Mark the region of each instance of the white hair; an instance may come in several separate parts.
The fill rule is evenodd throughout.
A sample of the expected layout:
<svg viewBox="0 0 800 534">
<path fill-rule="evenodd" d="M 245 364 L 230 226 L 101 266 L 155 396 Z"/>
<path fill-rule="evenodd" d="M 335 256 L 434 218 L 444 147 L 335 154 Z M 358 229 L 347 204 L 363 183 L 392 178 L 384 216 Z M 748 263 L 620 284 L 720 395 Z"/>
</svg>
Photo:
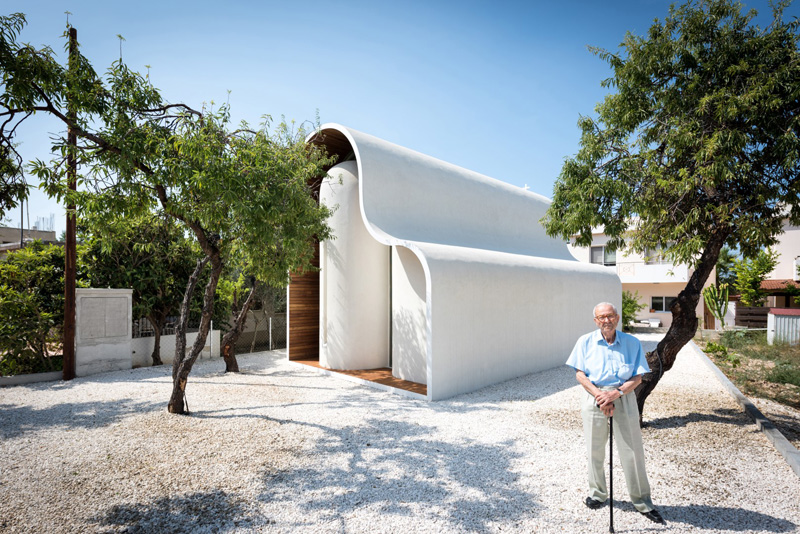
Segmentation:
<svg viewBox="0 0 800 534">
<path fill-rule="evenodd" d="M 615 305 L 611 303 L 607 302 L 601 302 L 596 305 L 593 310 L 593 316 L 596 316 L 596 312 L 597 308 L 604 306 L 608 306 L 612 308 L 614 315 L 619 315 L 619 313 Z"/>
</svg>

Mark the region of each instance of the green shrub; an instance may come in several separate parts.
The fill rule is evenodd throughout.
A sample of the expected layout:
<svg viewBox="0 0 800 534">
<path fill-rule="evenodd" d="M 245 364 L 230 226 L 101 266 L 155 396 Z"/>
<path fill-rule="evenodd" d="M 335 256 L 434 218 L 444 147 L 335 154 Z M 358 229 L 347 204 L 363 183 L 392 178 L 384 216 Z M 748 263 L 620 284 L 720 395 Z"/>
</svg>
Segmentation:
<svg viewBox="0 0 800 534">
<path fill-rule="evenodd" d="M 729 363 L 734 367 L 740 366 L 740 357 L 735 353 L 731 352 L 724 346 L 709 340 L 704 351 L 704 352 Z"/>
<path fill-rule="evenodd" d="M 5 376 L 59 370 L 58 363 L 49 356 L 49 347 L 60 344 L 60 332 L 53 314 L 43 310 L 33 293 L 18 291 L 5 285 L 0 285 L 0 375 Z"/>
<path fill-rule="evenodd" d="M 622 296 L 622 324 L 623 330 L 628 330 L 631 321 L 635 320 L 636 316 L 640 310 L 644 309 L 646 305 L 639 302 L 639 296 L 638 291 L 632 293 L 628 291 L 623 291 Z"/>
<path fill-rule="evenodd" d="M 730 349 L 738 349 L 749 345 L 758 344 L 766 345 L 766 332 L 759 330 L 737 329 L 723 332 L 720 338 L 720 343 Z"/>
<path fill-rule="evenodd" d="M 61 352 L 64 300 L 64 248 L 54 245 L 45 245 L 40 242 L 35 242 L 23 249 L 10 253 L 4 261 L 0 261 L 0 374 L 8 375 L 59 370 L 61 364 L 51 356 Z M 86 285 L 79 279 L 78 286 Z"/>
<path fill-rule="evenodd" d="M 717 356 L 726 357 L 728 353 L 727 348 L 724 346 L 719 344 L 712 341 L 709 341 L 706 346 L 704 352 Z"/>
</svg>

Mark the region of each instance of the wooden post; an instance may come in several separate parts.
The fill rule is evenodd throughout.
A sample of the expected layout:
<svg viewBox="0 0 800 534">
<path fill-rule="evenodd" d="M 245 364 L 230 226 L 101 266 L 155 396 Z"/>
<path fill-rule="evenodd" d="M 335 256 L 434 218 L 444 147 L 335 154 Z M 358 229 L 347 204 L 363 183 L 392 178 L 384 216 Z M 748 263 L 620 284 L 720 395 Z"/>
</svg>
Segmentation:
<svg viewBox="0 0 800 534">
<path fill-rule="evenodd" d="M 76 377 L 75 341 L 76 321 L 76 218 L 74 201 L 70 199 L 67 206 L 65 255 L 65 298 L 63 338 L 63 379 L 68 381 Z M 75 130 L 72 125 L 76 119 L 76 115 L 72 101 L 71 91 L 68 86 L 68 110 L 67 114 L 69 122 L 68 133 L 68 186 L 71 191 L 76 191 L 76 146 L 77 142 Z M 69 33 L 69 69 L 70 77 L 76 75 L 75 64 L 77 57 L 77 30 L 70 26 Z M 72 83 L 68 78 L 68 85 Z"/>
</svg>

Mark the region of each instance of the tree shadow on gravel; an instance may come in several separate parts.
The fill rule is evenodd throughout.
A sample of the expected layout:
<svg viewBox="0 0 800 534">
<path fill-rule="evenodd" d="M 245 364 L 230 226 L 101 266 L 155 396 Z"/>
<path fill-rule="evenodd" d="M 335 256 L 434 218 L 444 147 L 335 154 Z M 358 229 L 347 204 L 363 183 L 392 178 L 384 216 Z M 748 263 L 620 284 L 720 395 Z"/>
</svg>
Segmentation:
<svg viewBox="0 0 800 534">
<path fill-rule="evenodd" d="M 521 487 L 512 462 L 521 457 L 511 442 L 488 444 L 470 440 L 457 444 L 429 438 L 435 429 L 413 423 L 372 419 L 353 426 L 335 428 L 309 424 L 325 433 L 307 454 L 327 461 L 294 469 L 266 472 L 263 477 L 264 489 L 258 500 L 299 508 L 304 518 L 315 525 L 321 522 L 338 524 L 341 532 L 352 530 L 348 522 L 353 515 L 366 510 L 368 517 L 400 516 L 442 522 L 461 532 L 486 532 L 494 521 L 514 522 L 535 514 L 540 505 L 535 502 L 535 496 Z M 283 528 L 302 528 L 308 524 L 279 525 Z"/>
<path fill-rule="evenodd" d="M 748 418 L 744 412 L 734 409 L 715 409 L 713 413 L 700 413 L 694 412 L 684 415 L 678 415 L 667 417 L 645 420 L 643 427 L 653 429 L 660 429 L 681 428 L 693 423 L 713 423 L 728 424 L 738 426 L 744 426 L 752 424 L 752 420 Z"/>
<path fill-rule="evenodd" d="M 249 523 L 245 518 L 248 508 L 243 501 L 220 490 L 170 497 L 164 497 L 148 503 L 138 503 L 112 506 L 105 514 L 91 518 L 91 522 L 108 529 L 98 532 L 117 532 L 149 534 L 153 533 L 174 534 L 193 532 L 224 532 L 246 527 Z"/>
<path fill-rule="evenodd" d="M 798 525 L 791 521 L 750 510 L 719 506 L 697 505 L 689 505 L 685 506 L 658 506 L 668 524 L 682 523 L 703 530 L 712 530 L 740 532 L 763 531 L 779 533 L 796 531 Z M 658 528 L 663 531 L 663 526 Z"/>
<path fill-rule="evenodd" d="M 81 428 L 85 429 L 104 427 L 119 421 L 135 413 L 144 413 L 152 410 L 156 407 L 163 407 L 164 402 L 157 402 L 92 401 L 54 404 L 41 409 L 34 408 L 27 406 L 0 404 L 0 411 L 3 415 L 0 419 L 0 438 L 5 439 L 16 438 L 26 433 L 48 428 L 70 429 Z"/>
</svg>

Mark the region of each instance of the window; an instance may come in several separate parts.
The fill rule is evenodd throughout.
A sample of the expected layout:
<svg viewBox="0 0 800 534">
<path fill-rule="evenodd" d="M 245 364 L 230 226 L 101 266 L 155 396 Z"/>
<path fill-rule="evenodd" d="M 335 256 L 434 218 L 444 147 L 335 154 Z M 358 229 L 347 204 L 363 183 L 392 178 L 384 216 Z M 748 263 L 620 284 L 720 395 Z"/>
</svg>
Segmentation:
<svg viewBox="0 0 800 534">
<path fill-rule="evenodd" d="M 645 264 L 649 265 L 668 264 L 672 263 L 664 256 L 661 245 L 655 249 L 647 249 L 645 255 Z"/>
<path fill-rule="evenodd" d="M 669 312 L 672 304 L 676 297 L 654 296 L 651 299 L 651 310 L 658 312 Z"/>
<path fill-rule="evenodd" d="M 591 263 L 607 266 L 616 266 L 616 251 L 613 251 L 603 246 L 593 246 L 591 249 Z"/>
</svg>

